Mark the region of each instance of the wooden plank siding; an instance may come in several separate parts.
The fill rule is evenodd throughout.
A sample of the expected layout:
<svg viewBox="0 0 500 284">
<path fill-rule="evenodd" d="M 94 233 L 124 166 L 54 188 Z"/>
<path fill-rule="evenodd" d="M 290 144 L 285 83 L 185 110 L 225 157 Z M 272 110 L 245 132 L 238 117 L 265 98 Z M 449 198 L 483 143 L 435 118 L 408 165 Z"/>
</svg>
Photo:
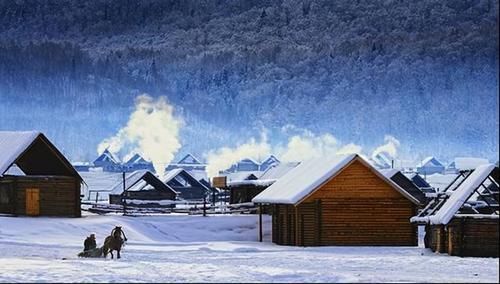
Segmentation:
<svg viewBox="0 0 500 284">
<path fill-rule="evenodd" d="M 26 189 L 39 189 L 39 216 L 57 216 L 80 217 L 80 184 L 74 177 L 67 177 L 51 176 L 43 177 L 39 176 L 35 177 L 31 176 L 17 176 L 15 177 L 7 177 L 3 178 L 3 182 L 10 183 L 12 187 L 13 198 L 12 199 L 13 205 L 10 212 L 3 213 L 11 213 L 15 215 L 26 215 Z"/>
<path fill-rule="evenodd" d="M 279 215 L 273 221 L 273 241 L 279 244 L 286 244 L 304 246 L 333 245 L 341 246 L 346 245 L 418 246 L 417 227 L 408 221 L 416 212 L 417 208 L 413 203 L 367 167 L 358 161 L 354 161 L 334 178 L 324 184 L 295 206 L 279 204 L 275 206 L 275 213 Z M 288 215 L 294 206 L 296 210 L 293 220 L 285 220 L 280 216 Z M 290 233 L 288 224 L 295 222 L 295 231 Z M 289 234 L 295 235 L 295 242 L 283 237 Z"/>
<path fill-rule="evenodd" d="M 295 234 L 296 230 L 296 222 L 295 209 L 293 205 L 287 205 L 281 206 L 277 205 L 274 209 L 273 220 L 273 230 L 279 233 L 273 235 L 273 241 L 278 244 L 285 245 L 294 245 L 296 238 Z"/>
</svg>

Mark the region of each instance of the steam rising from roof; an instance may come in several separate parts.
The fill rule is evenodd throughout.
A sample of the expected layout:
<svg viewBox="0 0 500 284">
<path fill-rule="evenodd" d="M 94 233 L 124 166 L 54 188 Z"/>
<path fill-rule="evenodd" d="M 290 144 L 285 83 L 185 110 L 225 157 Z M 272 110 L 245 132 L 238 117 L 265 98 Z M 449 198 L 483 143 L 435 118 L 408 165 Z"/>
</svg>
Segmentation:
<svg viewBox="0 0 500 284">
<path fill-rule="evenodd" d="M 167 101 L 166 97 L 160 97 L 155 99 L 148 95 L 144 94 L 136 98 L 134 111 L 132 112 L 126 125 L 118 131 L 115 135 L 105 139 L 98 145 L 98 152 L 101 153 L 107 148 L 112 153 L 119 153 L 123 156 L 129 156 L 137 152 L 146 159 L 152 162 L 156 172 L 161 176 L 163 175 L 166 165 L 172 161 L 177 151 L 182 147 L 179 138 L 179 132 L 183 123 L 182 119 L 174 116 L 174 108 Z"/>
</svg>

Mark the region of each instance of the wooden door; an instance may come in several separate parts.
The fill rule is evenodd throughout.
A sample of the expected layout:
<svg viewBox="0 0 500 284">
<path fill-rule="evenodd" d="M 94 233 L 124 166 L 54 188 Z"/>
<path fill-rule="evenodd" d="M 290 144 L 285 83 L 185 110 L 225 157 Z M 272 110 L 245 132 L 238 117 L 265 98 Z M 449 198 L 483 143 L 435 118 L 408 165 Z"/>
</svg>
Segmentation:
<svg viewBox="0 0 500 284">
<path fill-rule="evenodd" d="M 40 202 L 39 193 L 39 189 L 37 188 L 30 188 L 26 189 L 26 215 L 33 216 L 38 216 L 40 212 L 40 207 L 39 200 Z"/>
</svg>

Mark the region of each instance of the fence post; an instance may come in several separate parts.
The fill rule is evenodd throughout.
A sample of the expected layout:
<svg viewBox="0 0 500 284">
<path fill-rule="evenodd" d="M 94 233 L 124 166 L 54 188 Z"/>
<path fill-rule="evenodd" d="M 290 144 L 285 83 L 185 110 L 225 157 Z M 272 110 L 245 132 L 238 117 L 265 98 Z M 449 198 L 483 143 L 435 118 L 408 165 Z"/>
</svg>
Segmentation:
<svg viewBox="0 0 500 284">
<path fill-rule="evenodd" d="M 262 242 L 263 241 L 262 224 L 262 204 L 259 204 L 259 242 Z"/>
<path fill-rule="evenodd" d="M 126 215 L 126 193 L 125 176 L 125 172 L 122 172 L 123 189 L 122 197 L 123 195 L 122 201 L 123 211 L 123 215 Z"/>
<path fill-rule="evenodd" d="M 203 216 L 206 217 L 206 195 L 204 195 L 203 204 Z"/>
</svg>

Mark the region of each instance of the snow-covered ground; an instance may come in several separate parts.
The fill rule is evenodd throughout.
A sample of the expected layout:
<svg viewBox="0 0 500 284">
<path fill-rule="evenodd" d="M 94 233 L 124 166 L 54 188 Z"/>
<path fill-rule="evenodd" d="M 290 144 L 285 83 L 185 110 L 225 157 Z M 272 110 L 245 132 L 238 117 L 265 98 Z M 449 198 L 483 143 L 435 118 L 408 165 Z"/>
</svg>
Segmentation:
<svg viewBox="0 0 500 284">
<path fill-rule="evenodd" d="M 34 281 L 97 282 L 114 282 L 118 281 L 135 282 L 380 282 L 499 282 L 499 258 L 462 258 L 437 254 L 420 247 L 298 247 L 278 246 L 270 243 L 270 219 L 265 215 L 265 242 L 257 243 L 257 215 L 197 216 L 175 215 L 135 217 L 87 215 L 82 218 L 56 218 L 0 217 L 0 282 Z M 117 223 L 122 225 L 129 240 L 122 252 L 122 259 L 80 259 L 75 256 L 82 248 L 83 239 L 91 232 L 95 232 L 100 246 L 103 239 Z"/>
</svg>

